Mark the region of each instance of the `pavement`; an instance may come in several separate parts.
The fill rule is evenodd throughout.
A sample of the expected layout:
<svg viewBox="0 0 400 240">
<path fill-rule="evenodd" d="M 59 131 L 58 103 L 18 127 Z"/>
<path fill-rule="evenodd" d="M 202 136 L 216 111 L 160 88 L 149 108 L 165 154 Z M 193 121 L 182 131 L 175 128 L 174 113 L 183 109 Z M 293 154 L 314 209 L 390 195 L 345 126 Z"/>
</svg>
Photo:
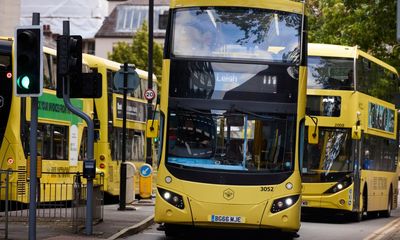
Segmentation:
<svg viewBox="0 0 400 240">
<path fill-rule="evenodd" d="M 154 216 L 154 200 L 136 200 L 134 203 L 126 205 L 129 210 L 121 211 L 118 210 L 118 205 L 105 205 L 104 208 L 103 220 L 93 226 L 93 233 L 91 236 L 85 235 L 83 228 L 79 233 L 75 234 L 70 223 L 66 222 L 43 222 L 37 221 L 36 226 L 36 239 L 45 240 L 77 240 L 102 239 L 113 240 L 135 234 L 145 229 L 153 224 Z M 29 233 L 29 227 L 28 222 L 9 222 L 8 240 L 23 240 L 28 239 Z"/>
</svg>

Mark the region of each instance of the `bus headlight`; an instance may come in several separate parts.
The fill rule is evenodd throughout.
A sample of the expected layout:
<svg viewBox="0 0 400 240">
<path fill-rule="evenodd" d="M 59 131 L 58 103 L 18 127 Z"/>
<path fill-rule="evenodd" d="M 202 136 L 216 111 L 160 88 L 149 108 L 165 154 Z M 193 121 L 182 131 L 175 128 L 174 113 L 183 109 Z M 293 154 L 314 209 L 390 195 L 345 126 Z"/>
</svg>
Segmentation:
<svg viewBox="0 0 400 240">
<path fill-rule="evenodd" d="M 328 194 L 336 193 L 350 186 L 352 182 L 352 178 L 350 176 L 346 176 L 346 177 L 339 181 L 334 185 L 326 191 L 323 193 Z"/>
<path fill-rule="evenodd" d="M 272 213 L 276 213 L 286 209 L 290 207 L 295 204 L 298 200 L 300 195 L 293 195 L 295 196 L 290 196 L 281 198 L 274 200 L 273 205 L 272 203 L 271 211 Z"/>
<path fill-rule="evenodd" d="M 180 209 L 184 209 L 184 204 L 183 197 L 180 195 L 171 191 L 166 190 L 161 188 L 158 188 L 158 191 L 162 198 L 169 203 L 174 206 Z"/>
</svg>

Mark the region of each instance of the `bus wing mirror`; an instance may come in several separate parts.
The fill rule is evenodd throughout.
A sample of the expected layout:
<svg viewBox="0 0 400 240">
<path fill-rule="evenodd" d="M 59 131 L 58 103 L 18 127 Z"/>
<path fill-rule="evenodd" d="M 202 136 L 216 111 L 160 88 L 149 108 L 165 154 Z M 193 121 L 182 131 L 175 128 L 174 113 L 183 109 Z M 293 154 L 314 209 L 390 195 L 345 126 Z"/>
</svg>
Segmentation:
<svg viewBox="0 0 400 240">
<path fill-rule="evenodd" d="M 146 132 L 146 137 L 149 138 L 154 138 L 158 137 L 159 129 L 159 120 L 149 120 L 147 121 Z"/>
<path fill-rule="evenodd" d="M 353 126 L 352 129 L 352 139 L 359 140 L 361 139 L 361 128 L 358 126 Z"/>
<path fill-rule="evenodd" d="M 319 130 L 318 126 L 308 126 L 308 143 L 311 144 L 318 144 L 319 140 Z"/>
</svg>

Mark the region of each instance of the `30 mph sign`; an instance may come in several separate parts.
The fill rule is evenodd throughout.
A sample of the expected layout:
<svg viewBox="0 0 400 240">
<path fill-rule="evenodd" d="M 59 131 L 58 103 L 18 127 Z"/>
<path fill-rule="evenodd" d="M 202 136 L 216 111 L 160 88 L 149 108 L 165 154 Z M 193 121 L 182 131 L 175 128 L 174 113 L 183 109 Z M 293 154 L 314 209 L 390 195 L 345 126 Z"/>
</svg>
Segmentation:
<svg viewBox="0 0 400 240">
<path fill-rule="evenodd" d="M 153 100 L 155 98 L 156 94 L 154 91 L 155 90 L 149 89 L 148 89 L 144 92 L 144 96 L 146 100 Z"/>
</svg>

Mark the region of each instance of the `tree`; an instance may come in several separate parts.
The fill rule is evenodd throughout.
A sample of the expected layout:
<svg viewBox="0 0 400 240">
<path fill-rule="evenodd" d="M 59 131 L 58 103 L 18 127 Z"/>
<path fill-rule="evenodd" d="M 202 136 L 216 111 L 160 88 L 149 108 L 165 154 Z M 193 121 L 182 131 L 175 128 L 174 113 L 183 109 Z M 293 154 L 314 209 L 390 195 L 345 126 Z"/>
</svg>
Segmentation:
<svg viewBox="0 0 400 240">
<path fill-rule="evenodd" d="M 400 53 L 399 45 L 396 40 L 396 0 L 309 0 L 308 4 L 309 16 L 309 42 L 337 44 L 353 46 L 358 45 L 361 49 L 398 68 L 400 65 L 400 61 L 399 57 Z"/>
<path fill-rule="evenodd" d="M 114 61 L 122 63 L 126 62 L 135 64 L 136 67 L 143 70 L 148 70 L 148 27 L 146 22 L 144 22 L 141 27 L 134 35 L 131 44 L 124 42 L 119 42 L 114 48 L 112 53 L 108 53 L 108 58 Z M 154 41 L 153 48 L 153 69 L 154 73 L 157 77 L 158 81 L 161 81 L 162 61 L 162 46 Z"/>
</svg>

